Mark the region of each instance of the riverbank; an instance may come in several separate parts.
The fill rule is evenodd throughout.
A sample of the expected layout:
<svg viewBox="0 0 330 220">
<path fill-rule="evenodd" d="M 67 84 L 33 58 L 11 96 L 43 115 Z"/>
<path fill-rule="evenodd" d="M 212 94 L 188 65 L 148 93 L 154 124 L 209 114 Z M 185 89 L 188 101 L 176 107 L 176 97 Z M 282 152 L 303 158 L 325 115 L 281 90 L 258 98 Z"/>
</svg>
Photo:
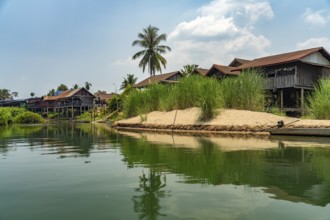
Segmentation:
<svg viewBox="0 0 330 220">
<path fill-rule="evenodd" d="M 189 108 L 189 109 L 165 112 L 156 111 L 131 118 L 117 121 L 113 125 L 114 127 L 119 128 L 142 129 L 165 130 L 199 131 L 212 132 L 267 132 L 268 129 L 276 127 L 278 121 L 282 120 L 287 127 L 298 128 L 330 128 L 330 120 L 316 120 L 285 117 L 263 112 L 257 112 L 242 110 L 227 109 L 219 111 L 216 117 L 211 120 L 202 122 L 197 119 L 200 113 L 200 108 Z"/>
</svg>

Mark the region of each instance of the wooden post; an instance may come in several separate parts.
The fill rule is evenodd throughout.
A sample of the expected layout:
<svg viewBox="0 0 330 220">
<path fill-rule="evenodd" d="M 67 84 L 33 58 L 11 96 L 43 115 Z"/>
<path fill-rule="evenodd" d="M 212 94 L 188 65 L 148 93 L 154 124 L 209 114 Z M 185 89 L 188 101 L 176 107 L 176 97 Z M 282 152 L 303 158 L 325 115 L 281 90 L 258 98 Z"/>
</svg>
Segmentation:
<svg viewBox="0 0 330 220">
<path fill-rule="evenodd" d="M 301 112 L 303 115 L 304 111 L 304 88 L 301 88 Z"/>
<path fill-rule="evenodd" d="M 73 96 L 71 102 L 72 100 L 72 106 L 71 110 L 72 108 L 71 116 L 71 120 L 75 119 L 74 118 L 74 111 L 73 100 Z"/>
<path fill-rule="evenodd" d="M 283 109 L 284 102 L 283 99 L 283 90 L 280 90 L 280 108 Z"/>
</svg>

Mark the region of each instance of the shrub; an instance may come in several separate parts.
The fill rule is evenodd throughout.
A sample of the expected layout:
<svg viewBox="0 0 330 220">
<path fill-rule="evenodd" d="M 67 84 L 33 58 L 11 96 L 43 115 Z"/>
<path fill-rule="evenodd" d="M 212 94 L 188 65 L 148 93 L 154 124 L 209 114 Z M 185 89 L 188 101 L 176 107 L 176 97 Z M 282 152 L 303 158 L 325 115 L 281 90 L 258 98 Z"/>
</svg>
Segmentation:
<svg viewBox="0 0 330 220">
<path fill-rule="evenodd" d="M 14 122 L 17 123 L 43 123 L 44 121 L 44 120 L 40 114 L 39 116 L 39 114 L 27 111 L 26 111 L 21 114 L 17 115 L 14 119 Z"/>
<path fill-rule="evenodd" d="M 6 125 L 10 124 L 10 123 L 12 120 L 12 114 L 9 108 L 0 108 L 0 125 Z"/>
</svg>

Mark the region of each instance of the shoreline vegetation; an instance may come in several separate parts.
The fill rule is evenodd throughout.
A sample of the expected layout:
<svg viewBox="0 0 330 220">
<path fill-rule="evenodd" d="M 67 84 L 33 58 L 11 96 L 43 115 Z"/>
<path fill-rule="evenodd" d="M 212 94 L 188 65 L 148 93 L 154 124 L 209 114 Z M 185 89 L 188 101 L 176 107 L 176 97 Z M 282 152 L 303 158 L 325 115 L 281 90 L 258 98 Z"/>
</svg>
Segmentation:
<svg viewBox="0 0 330 220">
<path fill-rule="evenodd" d="M 1 108 L 0 109 L 0 126 L 6 126 L 12 124 L 37 124 L 42 123 L 45 121 L 42 116 L 36 113 L 31 112 L 23 108 L 13 107 L 3 107 Z"/>
<path fill-rule="evenodd" d="M 330 79 L 321 79 L 315 92 L 308 97 L 306 106 L 304 106 L 304 114 L 302 118 L 285 117 L 285 113 L 275 106 L 270 106 L 267 100 L 268 96 L 263 86 L 266 79 L 262 77 L 259 70 L 248 70 L 238 76 L 225 78 L 221 80 L 214 78 L 207 78 L 196 75 L 191 75 L 182 79 L 177 84 L 169 85 L 155 84 L 143 90 L 132 90 L 122 98 L 122 109 L 123 115 L 121 120 L 116 120 L 113 124 L 114 128 L 137 129 L 198 131 L 233 132 L 267 132 L 268 129 L 275 128 L 280 120 L 284 121 L 284 125 L 289 124 L 287 127 L 299 128 L 330 128 L 330 100 L 327 98 L 330 94 Z"/>
<path fill-rule="evenodd" d="M 164 111 L 181 110 L 194 107 L 197 107 L 201 109 L 199 117 L 199 121 L 206 121 L 213 118 L 216 114 L 217 109 L 227 108 L 232 109 L 241 109 L 255 111 L 263 111 L 265 104 L 265 99 L 266 95 L 263 87 L 265 80 L 261 75 L 258 70 L 248 70 L 238 76 L 226 78 L 221 81 L 214 77 L 207 78 L 197 75 L 192 75 L 183 78 L 177 83 L 172 85 L 154 84 L 143 90 L 132 90 L 125 98 L 123 102 L 123 112 L 125 119 L 139 115 L 142 117 L 147 113 L 154 111 Z"/>
<path fill-rule="evenodd" d="M 298 119 L 288 117 L 275 106 L 270 106 L 269 97 L 264 88 L 265 80 L 259 70 L 248 70 L 237 76 L 227 77 L 220 80 L 214 77 L 204 77 L 197 75 L 189 75 L 172 84 L 154 84 L 142 90 L 127 86 L 122 94 L 114 96 L 109 102 L 107 109 L 101 109 L 93 113 L 89 112 L 76 117 L 74 121 L 93 122 L 99 122 L 111 121 L 114 128 L 121 128 L 170 130 L 220 132 L 266 132 L 271 128 L 275 128 L 278 121 L 282 120 L 287 127 L 314 128 L 330 128 L 330 99 L 330 79 L 321 79 L 316 87 L 316 91 L 307 98 L 303 117 Z M 42 123 L 46 120 L 38 114 L 19 108 L 4 107 L 0 109 L 0 125 L 27 123 Z"/>
</svg>

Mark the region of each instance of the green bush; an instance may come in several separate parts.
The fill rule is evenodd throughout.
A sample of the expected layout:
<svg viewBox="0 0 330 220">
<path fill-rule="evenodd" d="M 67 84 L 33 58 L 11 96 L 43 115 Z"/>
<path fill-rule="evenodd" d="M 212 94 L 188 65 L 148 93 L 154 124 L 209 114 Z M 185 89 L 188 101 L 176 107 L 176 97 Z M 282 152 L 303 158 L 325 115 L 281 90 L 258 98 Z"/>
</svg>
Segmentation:
<svg viewBox="0 0 330 220">
<path fill-rule="evenodd" d="M 11 108 L 6 108 L 6 107 L 4 108 L 0 108 L 0 125 L 7 125 L 11 123 L 13 118 L 12 115 Z"/>
<path fill-rule="evenodd" d="M 44 121 L 44 120 L 41 115 L 38 114 L 33 112 L 26 111 L 16 116 L 13 121 L 15 122 L 13 123 L 18 123 L 22 124 L 29 123 L 43 123 Z"/>
</svg>

